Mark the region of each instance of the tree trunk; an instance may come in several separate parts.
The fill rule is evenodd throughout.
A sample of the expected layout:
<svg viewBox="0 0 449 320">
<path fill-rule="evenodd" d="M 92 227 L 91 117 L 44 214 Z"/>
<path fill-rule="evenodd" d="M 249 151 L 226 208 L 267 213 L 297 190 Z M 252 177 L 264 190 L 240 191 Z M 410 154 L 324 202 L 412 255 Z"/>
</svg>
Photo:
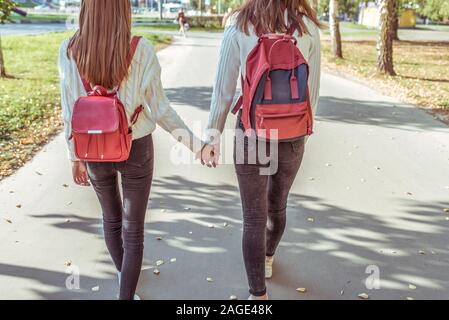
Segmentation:
<svg viewBox="0 0 449 320">
<path fill-rule="evenodd" d="M 398 2 L 396 1 L 394 1 L 394 7 L 393 26 L 393 40 L 395 40 L 399 41 L 399 32 L 398 34 L 399 28 L 399 9 Z"/>
<path fill-rule="evenodd" d="M 330 0 L 329 9 L 329 22 L 331 39 L 333 54 L 337 57 L 339 58 L 343 58 L 342 49 L 341 39 L 341 35 L 339 25 L 339 18 L 338 9 L 339 1 L 337 0 Z"/>
<path fill-rule="evenodd" d="M 159 3 L 159 19 L 162 20 L 163 20 L 163 0 L 160 0 Z"/>
<path fill-rule="evenodd" d="M 5 78 L 6 76 L 6 71 L 4 61 L 2 45 L 1 40 L 1 35 L 0 37 L 0 76 L 1 78 Z"/>
<path fill-rule="evenodd" d="M 393 57 L 393 44 L 394 30 L 393 26 L 394 14 L 394 4 L 395 0 L 381 0 L 380 9 L 380 28 L 377 46 L 378 60 L 378 71 L 390 75 L 396 75 L 394 70 Z"/>
</svg>

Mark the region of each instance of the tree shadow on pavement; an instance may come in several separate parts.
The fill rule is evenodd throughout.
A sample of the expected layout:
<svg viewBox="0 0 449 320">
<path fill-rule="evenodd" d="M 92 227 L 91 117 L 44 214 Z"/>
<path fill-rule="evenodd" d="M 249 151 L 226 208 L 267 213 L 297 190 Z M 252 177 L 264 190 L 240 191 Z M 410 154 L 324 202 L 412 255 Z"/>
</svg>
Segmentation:
<svg viewBox="0 0 449 320">
<path fill-rule="evenodd" d="M 115 282 L 107 279 L 102 279 L 86 276 L 80 273 L 80 287 L 69 289 L 65 287 L 67 279 L 76 271 L 73 269 L 68 269 L 68 273 L 62 271 L 47 270 L 37 267 L 13 265 L 0 263 L 0 276 L 4 277 L 25 279 L 31 283 L 27 286 L 28 290 L 34 293 L 36 299 L 55 300 L 103 300 L 116 299 L 117 286 Z M 91 289 L 99 286 L 99 291 L 97 292 Z M 70 282 L 72 286 L 75 282 Z M 14 289 L 15 285 L 10 285 Z M 38 289 L 40 287 L 43 289 Z M 15 299 L 20 299 L 20 297 Z"/>
<path fill-rule="evenodd" d="M 328 121 L 333 121 L 351 124 L 356 124 L 369 125 L 406 130 L 446 130 L 449 128 L 443 122 L 437 121 L 423 110 L 416 107 L 382 101 L 370 101 L 338 98 L 331 96 L 322 96 L 320 99 L 317 115 L 321 120 Z"/>
<path fill-rule="evenodd" d="M 201 110 L 208 111 L 210 110 L 211 99 L 212 95 L 213 89 L 212 87 L 181 87 L 179 88 L 171 88 L 165 89 L 166 94 L 170 101 L 176 104 L 183 105 L 192 106 Z"/>
<path fill-rule="evenodd" d="M 424 299 L 449 297 L 447 272 L 449 227 L 441 213 L 443 207 L 449 207 L 449 202 L 443 201 L 431 205 L 410 200 L 406 202 L 398 200 L 397 208 L 391 218 L 371 212 L 358 212 L 329 203 L 324 198 L 295 194 L 291 194 L 289 201 L 287 230 L 277 255 L 275 277 L 267 284 L 274 298 L 299 299 L 357 299 L 358 294 L 366 291 L 365 282 L 369 275 L 364 272 L 370 264 L 379 268 L 381 280 L 381 290 L 369 290 L 371 297 L 379 299 L 403 299 L 408 296 Z M 179 176 L 170 176 L 155 181 L 151 203 L 154 220 L 148 226 L 153 238 L 146 238 L 146 261 L 177 259 L 177 263 L 160 266 L 160 276 L 153 275 L 153 267 L 142 273 L 142 283 L 149 285 L 140 288 L 144 297 L 154 299 L 226 299 L 232 294 L 245 298 L 247 287 L 241 252 L 242 215 L 238 190 L 232 185 L 212 185 L 191 181 Z M 295 289 L 302 286 L 309 287 L 307 296 L 299 296 Z M 415 284 L 419 289 L 411 293 L 408 284 Z M 215 280 L 211 283 L 206 281 L 207 276 Z M 179 281 L 172 280 L 180 275 Z M 359 279 L 355 284 L 353 278 Z M 314 222 L 308 221 L 312 217 Z"/>
<path fill-rule="evenodd" d="M 409 296 L 419 299 L 438 299 L 449 298 L 447 268 L 449 261 L 449 227 L 442 209 L 449 207 L 449 200 L 425 203 L 414 200 L 397 200 L 397 206 L 390 214 L 352 210 L 332 203 L 321 197 L 292 193 L 288 203 L 288 222 L 286 232 L 276 256 L 274 278 L 267 283 L 273 299 L 357 299 L 358 293 L 367 292 L 374 299 L 404 299 Z M 230 184 L 214 184 L 195 181 L 179 176 L 166 176 L 154 180 L 147 218 L 143 271 L 140 279 L 138 291 L 144 299 L 228 299 L 230 295 L 237 295 L 241 300 L 247 297 L 247 283 L 241 252 L 242 216 L 238 189 Z M 22 267 L 0 265 L 0 275 L 30 278 L 45 285 L 56 286 L 61 284 L 62 273 L 36 269 L 22 271 Z M 78 223 L 70 225 L 53 224 L 58 228 L 79 228 L 83 231 L 97 234 L 99 220 L 77 217 Z M 88 286 L 99 285 L 103 290 L 101 297 L 115 295 L 115 275 L 110 275 L 111 279 L 87 279 Z M 364 282 L 370 275 L 364 272 L 369 265 L 379 269 L 381 290 L 368 290 Z M 82 294 L 70 295 L 64 287 L 55 293 L 39 292 L 42 298 L 57 299 L 68 295 L 73 298 L 94 299 L 100 297 L 86 291 Z M 111 266 L 111 262 L 106 258 L 96 262 L 100 267 Z M 296 287 L 307 287 L 307 294 L 296 293 Z M 415 285 L 417 290 L 410 290 L 409 284 Z M 157 275 L 153 272 L 156 268 L 161 272 Z"/>
</svg>

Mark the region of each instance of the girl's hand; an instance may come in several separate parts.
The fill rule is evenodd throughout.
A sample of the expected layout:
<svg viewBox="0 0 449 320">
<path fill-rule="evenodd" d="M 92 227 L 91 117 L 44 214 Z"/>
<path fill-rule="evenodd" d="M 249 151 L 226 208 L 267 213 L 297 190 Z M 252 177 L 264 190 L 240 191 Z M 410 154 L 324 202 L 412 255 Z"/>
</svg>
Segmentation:
<svg viewBox="0 0 449 320">
<path fill-rule="evenodd" d="M 85 162 L 81 161 L 76 161 L 72 162 L 72 173 L 74 182 L 78 185 L 83 186 L 90 186 L 89 179 Z"/>
<path fill-rule="evenodd" d="M 197 158 L 201 159 L 201 163 L 208 166 L 209 168 L 213 167 L 217 167 L 219 161 L 220 153 L 220 144 L 216 144 L 212 145 L 208 144 L 203 147 L 202 151 L 198 153 Z"/>
</svg>

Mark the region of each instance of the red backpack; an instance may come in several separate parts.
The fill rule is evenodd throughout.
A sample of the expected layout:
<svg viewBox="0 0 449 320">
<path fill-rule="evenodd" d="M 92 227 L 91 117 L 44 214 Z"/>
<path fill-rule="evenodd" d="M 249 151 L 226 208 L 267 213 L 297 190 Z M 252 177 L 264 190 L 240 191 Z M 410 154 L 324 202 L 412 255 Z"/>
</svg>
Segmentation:
<svg viewBox="0 0 449 320">
<path fill-rule="evenodd" d="M 246 132 L 255 132 L 257 137 L 268 140 L 286 141 L 312 134 L 313 119 L 308 90 L 308 81 L 309 71 L 307 63 L 297 46 L 297 41 L 293 36 L 294 29 L 284 34 L 266 34 L 261 36 L 257 45 L 248 56 L 246 64 L 246 78 L 241 80 L 243 93 L 233 110 L 234 114 L 242 108 L 241 121 Z"/>
<path fill-rule="evenodd" d="M 76 102 L 73 109 L 71 125 L 72 125 L 72 135 L 76 157 L 80 160 L 95 162 L 119 162 L 128 160 L 132 143 L 132 130 L 128 123 L 125 107 L 118 97 L 118 92 L 119 88 L 111 92 L 100 86 L 96 86 L 92 87 L 86 80 L 82 78 L 83 85 L 88 95 L 80 97 Z M 141 37 L 133 37 L 130 52 L 128 59 L 130 66 Z M 143 106 L 138 106 L 130 119 L 131 126 L 136 123 L 140 114 L 143 110 Z"/>
</svg>

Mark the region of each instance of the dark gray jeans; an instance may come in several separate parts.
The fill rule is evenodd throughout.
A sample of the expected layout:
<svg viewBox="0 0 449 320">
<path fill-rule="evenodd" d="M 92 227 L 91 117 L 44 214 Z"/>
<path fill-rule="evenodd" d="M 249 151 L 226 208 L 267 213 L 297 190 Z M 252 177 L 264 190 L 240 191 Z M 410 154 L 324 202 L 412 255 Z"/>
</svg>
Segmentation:
<svg viewBox="0 0 449 320">
<path fill-rule="evenodd" d="M 88 173 L 102 208 L 105 241 L 117 270 L 121 272 L 120 291 L 119 298 L 123 300 L 132 300 L 135 293 L 142 265 L 144 242 L 144 223 L 153 175 L 153 166 L 154 154 L 152 136 L 147 136 L 133 141 L 130 156 L 127 161 L 116 163 L 107 163 L 91 162 L 87 163 Z M 119 192 L 118 172 L 121 176 L 123 193 L 123 202 Z"/>
<path fill-rule="evenodd" d="M 245 154 L 243 163 L 237 161 L 235 165 L 240 191 L 243 210 L 244 227 L 243 232 L 243 256 L 251 294 L 261 296 L 266 293 L 265 276 L 265 257 L 274 255 L 285 229 L 286 223 L 286 209 L 289 192 L 302 162 L 304 151 L 304 138 L 290 142 L 279 142 L 276 154 L 270 154 L 268 143 L 265 147 L 268 156 L 278 160 L 277 171 L 270 175 L 260 175 L 260 169 L 268 165 L 262 164 L 258 161 L 254 164 L 248 164 L 248 152 L 257 152 L 248 145 L 248 139 L 245 137 L 244 149 Z M 235 155 L 237 148 L 234 149 L 234 161 L 242 157 Z"/>
</svg>

